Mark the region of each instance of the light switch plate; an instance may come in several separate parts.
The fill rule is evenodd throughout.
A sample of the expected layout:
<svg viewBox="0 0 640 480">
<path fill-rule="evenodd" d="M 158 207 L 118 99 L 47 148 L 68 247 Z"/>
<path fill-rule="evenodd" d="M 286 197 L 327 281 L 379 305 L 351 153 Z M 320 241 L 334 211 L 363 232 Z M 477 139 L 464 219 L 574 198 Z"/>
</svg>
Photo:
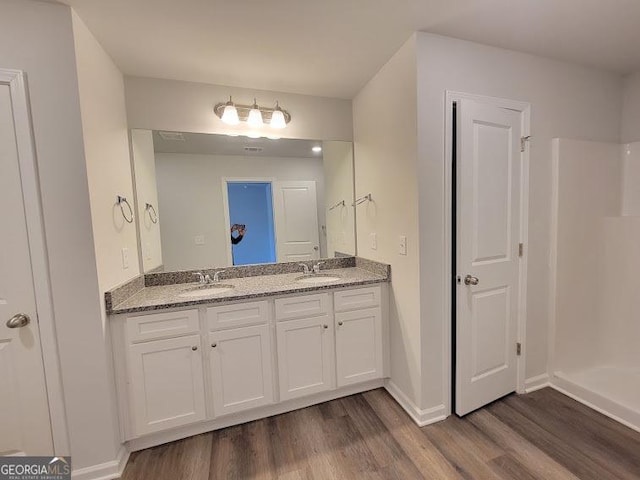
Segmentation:
<svg viewBox="0 0 640 480">
<path fill-rule="evenodd" d="M 373 250 L 377 250 L 377 234 L 375 233 L 370 233 L 370 248 Z"/>
<path fill-rule="evenodd" d="M 407 237 L 403 235 L 399 236 L 399 244 L 398 242 L 399 249 L 398 253 L 401 255 L 407 255 Z"/>
<path fill-rule="evenodd" d="M 205 236 L 203 235 L 198 235 L 194 237 L 195 246 L 196 245 L 205 245 Z"/>
</svg>

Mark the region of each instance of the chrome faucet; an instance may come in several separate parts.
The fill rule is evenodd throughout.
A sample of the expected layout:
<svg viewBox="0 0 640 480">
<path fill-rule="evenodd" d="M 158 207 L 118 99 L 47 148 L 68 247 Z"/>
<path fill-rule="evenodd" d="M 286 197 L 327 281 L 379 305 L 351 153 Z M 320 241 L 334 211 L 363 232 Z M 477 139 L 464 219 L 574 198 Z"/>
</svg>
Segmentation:
<svg viewBox="0 0 640 480">
<path fill-rule="evenodd" d="M 213 280 L 214 283 L 220 282 L 220 278 L 219 278 L 222 273 L 226 272 L 226 270 L 219 270 L 221 271 L 217 271 L 214 273 Z"/>
<path fill-rule="evenodd" d="M 309 268 L 307 264 L 301 263 L 298 265 L 303 267 L 303 274 L 305 275 L 309 275 L 311 273 Z"/>
<path fill-rule="evenodd" d="M 316 274 L 320 273 L 320 266 L 326 263 L 323 261 L 321 261 L 313 265 L 313 273 Z"/>
<path fill-rule="evenodd" d="M 198 278 L 198 282 L 201 284 L 209 283 L 207 281 L 208 274 L 206 278 L 201 272 L 197 272 L 192 275 L 199 277 Z"/>
</svg>

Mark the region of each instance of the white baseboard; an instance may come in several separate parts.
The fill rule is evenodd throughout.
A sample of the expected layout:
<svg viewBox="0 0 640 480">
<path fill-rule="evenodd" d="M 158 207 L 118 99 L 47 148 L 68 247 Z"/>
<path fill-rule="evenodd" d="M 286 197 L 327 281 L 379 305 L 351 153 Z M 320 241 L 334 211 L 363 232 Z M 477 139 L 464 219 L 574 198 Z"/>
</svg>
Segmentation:
<svg viewBox="0 0 640 480">
<path fill-rule="evenodd" d="M 610 399 L 588 389 L 570 380 L 561 372 L 555 372 L 551 383 L 551 387 L 563 394 L 610 418 L 640 433 L 640 413 L 623 406 Z"/>
<path fill-rule="evenodd" d="M 540 375 L 529 378 L 525 380 L 525 393 L 530 393 L 537 390 L 547 387 L 551 386 L 549 375 L 546 373 Z"/>
<path fill-rule="evenodd" d="M 421 427 L 444 420 L 447 416 L 445 407 L 443 404 L 429 409 L 419 409 L 412 400 L 390 380 L 386 380 L 385 383 L 385 388 L 390 394 L 407 413 L 417 425 Z"/>
<path fill-rule="evenodd" d="M 115 460 L 108 462 L 80 469 L 73 470 L 72 475 L 72 480 L 111 480 L 120 478 L 128 461 L 130 453 L 126 446 L 122 445 Z"/>
</svg>

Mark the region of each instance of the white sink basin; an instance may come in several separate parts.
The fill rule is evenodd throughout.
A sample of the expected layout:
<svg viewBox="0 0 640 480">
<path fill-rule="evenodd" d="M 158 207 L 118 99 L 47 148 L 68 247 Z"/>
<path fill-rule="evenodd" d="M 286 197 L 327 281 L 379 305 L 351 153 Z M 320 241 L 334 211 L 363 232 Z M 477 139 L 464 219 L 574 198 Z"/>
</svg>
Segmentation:
<svg viewBox="0 0 640 480">
<path fill-rule="evenodd" d="M 329 283 L 340 280 L 340 277 L 328 275 L 318 274 L 303 276 L 296 278 L 296 282 L 300 283 L 311 284 L 322 284 Z"/>
<path fill-rule="evenodd" d="M 218 285 L 213 285 L 201 286 L 195 287 L 180 294 L 177 296 L 184 298 L 192 298 L 205 297 L 219 294 L 231 291 L 235 288 L 233 285 L 220 284 Z"/>
</svg>

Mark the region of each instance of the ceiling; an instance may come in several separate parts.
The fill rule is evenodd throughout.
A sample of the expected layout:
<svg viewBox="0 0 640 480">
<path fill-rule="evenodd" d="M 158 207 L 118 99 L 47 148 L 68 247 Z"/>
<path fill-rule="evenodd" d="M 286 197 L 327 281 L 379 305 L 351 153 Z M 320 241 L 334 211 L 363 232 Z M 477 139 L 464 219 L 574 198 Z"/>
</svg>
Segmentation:
<svg viewBox="0 0 640 480">
<path fill-rule="evenodd" d="M 522 51 L 626 74 L 640 69 L 640 0 L 270 0 L 61 0 L 73 7 L 125 74 L 351 99 L 414 31 L 426 31 Z"/>
<path fill-rule="evenodd" d="M 262 138 L 254 139 L 243 136 L 234 136 L 210 134 L 186 133 L 181 134 L 182 140 L 168 140 L 161 137 L 163 132 L 153 131 L 154 152 L 161 153 L 197 154 L 272 157 L 312 158 L 322 159 L 322 153 L 314 153 L 311 147 L 323 145 L 321 141 L 289 139 L 272 139 Z"/>
</svg>

